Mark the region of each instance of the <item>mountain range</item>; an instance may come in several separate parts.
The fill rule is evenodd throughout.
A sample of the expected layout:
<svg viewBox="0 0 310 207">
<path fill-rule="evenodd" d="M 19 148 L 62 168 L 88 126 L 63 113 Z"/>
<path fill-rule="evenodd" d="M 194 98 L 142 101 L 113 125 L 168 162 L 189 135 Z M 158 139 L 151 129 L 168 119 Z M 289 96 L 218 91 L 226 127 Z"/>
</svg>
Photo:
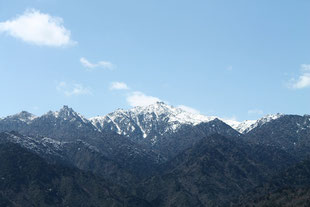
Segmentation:
<svg viewBox="0 0 310 207">
<path fill-rule="evenodd" d="M 22 153 L 26 157 L 34 157 L 47 168 L 57 166 L 60 172 L 55 172 L 58 178 L 63 176 L 64 169 L 69 169 L 65 179 L 88 180 L 91 184 L 95 180 L 103 180 L 101 184 L 110 183 L 116 191 L 116 197 L 111 198 L 111 205 L 137 206 L 226 206 L 243 205 L 259 203 L 264 206 L 267 192 L 275 192 L 278 188 L 271 184 L 276 177 L 280 184 L 275 186 L 285 186 L 286 179 L 284 179 L 286 170 L 305 164 L 310 152 L 310 116 L 291 115 L 281 114 L 267 115 L 258 120 L 249 120 L 242 122 L 187 112 L 183 109 L 171 106 L 162 102 L 158 102 L 148 106 L 137 107 L 127 110 L 119 109 L 104 116 L 99 116 L 87 119 L 67 106 L 55 112 L 50 111 L 41 116 L 36 116 L 26 111 L 0 119 L 0 153 L 7 153 L 5 145 L 14 151 L 10 155 Z M 31 206 L 53 206 L 43 194 L 42 200 L 27 202 L 37 192 L 41 192 L 43 188 L 38 188 L 28 184 L 23 184 L 23 191 L 13 192 L 3 185 L 0 189 L 0 202 L 19 207 L 21 202 Z M 87 205 L 77 199 L 78 192 L 63 203 L 65 197 L 74 192 L 61 190 L 61 184 L 56 184 L 57 193 L 53 201 L 59 206 L 69 205 L 80 206 L 105 206 L 110 205 L 102 201 L 98 194 L 80 194 L 85 199 L 90 201 Z M 11 170 L 9 159 L 14 164 L 22 162 L 6 157 L 0 170 Z M 25 175 L 29 174 L 32 183 L 45 183 L 46 181 L 36 180 L 31 169 L 26 169 Z M 294 204 L 305 198 L 297 193 L 292 193 Z M 19 179 L 11 178 L 8 182 L 13 185 L 19 185 Z M 297 179 L 298 175 L 292 169 L 290 175 L 292 180 Z M 260 186 L 273 186 L 273 190 L 261 190 Z M 101 191 L 99 186 L 94 189 L 87 189 L 86 192 Z M 87 178 L 73 177 L 85 173 Z M 281 199 L 274 199 L 273 204 L 280 203 Z M 301 187 L 307 192 L 309 186 L 305 185 Z M 300 190 L 295 185 L 294 190 Z M 118 197 L 119 201 L 112 201 Z M 124 199 L 125 194 L 129 199 Z"/>
</svg>

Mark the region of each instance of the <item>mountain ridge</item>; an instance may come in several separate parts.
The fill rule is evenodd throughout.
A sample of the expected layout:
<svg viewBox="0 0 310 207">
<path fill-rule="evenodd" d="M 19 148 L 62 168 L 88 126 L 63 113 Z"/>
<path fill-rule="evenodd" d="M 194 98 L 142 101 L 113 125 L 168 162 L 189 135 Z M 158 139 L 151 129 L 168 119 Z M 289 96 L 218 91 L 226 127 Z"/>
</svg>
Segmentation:
<svg viewBox="0 0 310 207">
<path fill-rule="evenodd" d="M 208 122 L 213 120 L 217 118 L 230 126 L 240 133 L 246 133 L 264 122 L 268 122 L 276 119 L 284 115 L 279 113 L 275 114 L 266 115 L 256 120 L 251 120 L 239 121 L 221 118 L 216 116 L 207 116 L 199 114 L 188 112 L 180 108 L 171 106 L 162 102 L 156 102 L 156 103 L 146 106 L 141 107 L 141 106 L 134 107 L 128 110 L 118 109 L 105 115 L 86 118 L 81 114 L 76 112 L 71 108 L 65 104 L 59 111 L 50 111 L 40 116 L 34 115 L 26 111 L 0 118 L 0 121 L 11 119 L 19 120 L 28 124 L 39 118 L 50 116 L 54 116 L 56 119 L 61 117 L 65 119 L 74 118 L 81 119 L 84 123 L 91 122 L 99 131 L 104 124 L 108 124 L 111 122 L 115 125 L 111 127 L 119 134 L 127 135 L 126 131 L 131 130 L 129 129 L 125 130 L 120 128 L 114 121 L 116 118 L 121 117 L 124 119 L 124 117 L 131 119 L 129 122 L 136 122 L 134 127 L 138 127 L 142 133 L 143 138 L 147 138 L 147 131 L 141 125 L 141 120 L 139 120 L 139 115 L 144 114 L 153 114 L 155 118 L 159 118 L 164 116 L 171 124 L 171 129 L 175 130 L 179 127 L 176 123 L 183 124 L 196 125 L 203 122 Z M 166 116 L 163 114 L 166 113 Z"/>
</svg>

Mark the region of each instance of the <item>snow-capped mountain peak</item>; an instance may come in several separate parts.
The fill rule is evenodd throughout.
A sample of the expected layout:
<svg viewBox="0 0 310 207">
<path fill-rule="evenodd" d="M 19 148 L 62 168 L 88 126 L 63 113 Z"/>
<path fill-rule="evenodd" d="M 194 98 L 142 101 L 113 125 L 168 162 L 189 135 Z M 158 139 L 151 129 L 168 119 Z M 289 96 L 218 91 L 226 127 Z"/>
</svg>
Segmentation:
<svg viewBox="0 0 310 207">
<path fill-rule="evenodd" d="M 242 122 L 227 120 L 222 120 L 225 122 L 233 128 L 243 134 L 247 133 L 253 129 L 257 127 L 261 126 L 271 121 L 279 118 L 283 116 L 283 114 L 278 113 L 276 114 L 269 114 L 257 120 L 246 120 Z"/>
<path fill-rule="evenodd" d="M 66 105 L 64 105 L 63 108 L 60 109 L 58 113 L 58 116 L 62 118 L 70 118 L 75 117 L 79 117 L 82 115 L 80 115 L 71 108 L 70 108 Z"/>
<path fill-rule="evenodd" d="M 223 119 L 221 120 L 226 123 L 226 124 L 230 126 L 234 129 L 240 133 L 244 133 L 248 131 L 246 130 L 249 130 L 252 125 L 257 121 L 255 120 L 247 120 L 240 122 L 235 120 L 231 120 Z"/>
<path fill-rule="evenodd" d="M 258 120 L 259 121 L 263 123 L 266 123 L 279 118 L 283 116 L 283 114 L 279 113 L 275 114 L 269 114 L 265 116 Z"/>
<path fill-rule="evenodd" d="M 82 122 L 87 123 L 90 121 L 84 117 L 80 114 L 76 112 L 71 108 L 66 105 L 65 105 L 58 111 L 54 111 L 56 112 L 50 111 L 44 115 L 42 116 L 49 116 L 53 117 L 57 119 L 70 120 L 72 121 L 77 120 L 82 120 Z"/>
<path fill-rule="evenodd" d="M 202 122 L 208 122 L 213 120 L 218 117 L 210 117 L 192 113 L 186 111 L 180 108 L 174 107 L 164 103 L 165 102 L 157 102 L 147 106 L 141 106 L 135 107 L 129 110 L 124 110 L 120 109 L 105 116 L 100 117 L 95 117 L 90 119 L 93 124 L 100 130 L 104 130 L 108 128 L 115 131 L 119 134 L 129 136 L 133 134 L 142 136 L 144 138 L 151 136 L 163 135 L 164 133 L 174 132 L 178 129 L 184 124 L 191 125 L 196 125 Z"/>
<path fill-rule="evenodd" d="M 269 122 L 277 119 L 283 116 L 283 114 L 278 113 L 276 114 L 269 114 L 257 120 L 251 127 L 252 129 L 257 127 L 260 126 L 261 126 Z"/>
<path fill-rule="evenodd" d="M 218 119 L 224 122 L 240 133 L 246 134 L 253 129 L 273 120 L 277 119 L 283 115 L 281 114 L 267 115 L 258 120 L 248 120 L 241 122 L 234 120 L 219 118 L 215 116 L 205 116 L 200 114 L 187 111 L 180 107 L 175 107 L 162 102 L 157 102 L 147 106 L 140 106 L 129 109 L 130 110 L 119 109 L 104 116 L 99 116 L 88 119 L 85 118 L 80 114 L 76 112 L 71 108 L 65 105 L 59 111 L 51 111 L 41 116 L 37 117 L 29 112 L 23 111 L 21 113 L 1 119 L 1 122 L 6 123 L 17 123 L 19 127 L 24 126 L 24 124 L 37 127 L 40 124 L 44 123 L 44 125 L 49 124 L 54 127 L 62 126 L 66 122 L 71 123 L 67 126 L 76 126 L 79 128 L 95 129 L 95 131 L 108 132 L 113 132 L 130 137 L 134 137 L 138 139 L 143 138 L 147 138 L 154 139 L 160 136 L 173 133 L 185 125 L 195 126 L 201 123 L 207 123 L 216 119 Z"/>
<path fill-rule="evenodd" d="M 171 106 L 162 102 L 157 102 L 148 106 L 140 107 L 135 107 L 129 110 L 130 113 L 136 115 L 140 114 L 149 115 L 154 115 L 158 118 L 166 117 L 170 120 L 166 120 L 171 123 L 174 122 L 178 122 L 181 124 L 190 124 L 194 125 L 198 124 L 202 122 L 208 122 L 213 120 L 218 117 L 212 116 L 203 116 L 205 115 L 191 113 L 180 108 Z"/>
<path fill-rule="evenodd" d="M 6 117 L 6 119 L 10 119 L 17 120 L 27 123 L 28 123 L 35 119 L 36 118 L 37 118 L 36 116 L 26 111 L 23 111 L 19 113 L 11 116 Z"/>
</svg>

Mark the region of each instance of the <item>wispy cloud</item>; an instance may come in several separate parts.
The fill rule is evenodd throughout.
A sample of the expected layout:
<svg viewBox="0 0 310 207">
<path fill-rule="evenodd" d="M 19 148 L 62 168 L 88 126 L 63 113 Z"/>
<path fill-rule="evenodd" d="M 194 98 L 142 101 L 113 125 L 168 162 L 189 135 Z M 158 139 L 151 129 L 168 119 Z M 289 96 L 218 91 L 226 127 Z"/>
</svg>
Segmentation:
<svg viewBox="0 0 310 207">
<path fill-rule="evenodd" d="M 147 106 L 153 104 L 157 102 L 161 102 L 164 101 L 160 99 L 160 98 L 144 94 L 143 92 L 139 91 L 131 91 L 127 93 L 127 96 L 126 100 L 129 106 L 130 105 L 131 107 L 142 106 Z M 131 90 L 127 85 L 126 83 L 122 82 L 112 82 L 110 88 L 110 90 Z M 183 105 L 178 105 L 177 107 L 187 112 L 195 114 L 199 114 L 201 113 L 197 110 L 191 107 Z M 169 104 L 166 100 L 165 103 L 167 103 Z"/>
<path fill-rule="evenodd" d="M 127 102 L 130 106 L 134 107 L 137 106 L 145 106 L 153 104 L 157 102 L 161 101 L 159 98 L 151 96 L 146 95 L 143 93 L 139 91 L 134 91 L 136 92 L 129 93 L 127 97 Z"/>
<path fill-rule="evenodd" d="M 290 83 L 288 84 L 289 88 L 296 89 L 301 89 L 305 88 L 310 87 L 310 65 L 308 64 L 302 64 L 301 67 L 301 73 L 297 79 L 291 79 Z"/>
<path fill-rule="evenodd" d="M 0 32 L 5 33 L 11 36 L 22 40 L 22 41 L 42 46 L 47 46 L 60 47 L 75 44 L 75 42 L 71 40 L 71 32 L 64 27 L 62 18 L 50 16 L 49 14 L 45 14 L 35 9 L 30 9 L 32 10 L 27 10 L 21 15 L 12 20 L 8 20 L 4 22 L 0 22 Z"/>
<path fill-rule="evenodd" d="M 176 107 L 180 108 L 181 108 L 181 109 L 190 113 L 196 114 L 200 114 L 201 113 L 197 110 L 191 107 L 189 107 L 184 105 L 180 105 Z"/>
<path fill-rule="evenodd" d="M 84 95 L 88 95 L 92 94 L 90 89 L 91 88 L 85 87 L 81 84 L 69 84 L 66 82 L 63 81 L 58 83 L 56 89 L 60 92 L 64 94 L 66 96 L 73 96 Z"/>
<path fill-rule="evenodd" d="M 80 57 L 80 63 L 85 67 L 89 69 L 99 68 L 110 69 L 108 70 L 113 70 L 115 66 L 110 62 L 106 61 L 100 61 L 96 63 L 92 63 L 88 60 L 86 58 L 82 57 L 81 59 Z"/>
<path fill-rule="evenodd" d="M 248 110 L 248 114 L 251 115 L 262 115 L 264 113 L 263 110 L 257 109 L 250 109 L 252 110 Z"/>
<path fill-rule="evenodd" d="M 129 90 L 129 88 L 126 83 L 122 82 L 112 82 L 110 86 L 110 90 Z"/>
</svg>

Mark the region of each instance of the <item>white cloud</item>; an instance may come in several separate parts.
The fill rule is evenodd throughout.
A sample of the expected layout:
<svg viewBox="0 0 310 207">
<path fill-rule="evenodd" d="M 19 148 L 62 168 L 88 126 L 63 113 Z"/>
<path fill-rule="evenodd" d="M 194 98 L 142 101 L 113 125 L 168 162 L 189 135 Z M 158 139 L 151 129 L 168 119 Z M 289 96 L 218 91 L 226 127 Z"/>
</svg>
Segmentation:
<svg viewBox="0 0 310 207">
<path fill-rule="evenodd" d="M 96 65 L 89 62 L 86 58 L 82 57 L 81 59 L 80 57 L 80 61 L 83 66 L 89 68 L 93 68 L 98 67 Z"/>
<path fill-rule="evenodd" d="M 45 14 L 35 9 L 27 10 L 23 14 L 19 16 L 14 19 L 3 22 L 0 22 L 0 33 L 2 32 L 19 39 L 23 40 L 23 41 L 37 45 L 47 46 L 60 47 L 74 44 L 75 42 L 71 40 L 71 32 L 64 27 L 62 18 L 50 16 L 49 14 Z"/>
<path fill-rule="evenodd" d="M 291 86 L 292 88 L 297 89 L 302 89 L 308 87 L 310 87 L 310 73 L 305 73 L 301 75 L 300 75 L 298 79 L 299 80 L 293 80 L 293 84 Z"/>
<path fill-rule="evenodd" d="M 69 84 L 63 81 L 59 83 L 58 84 L 56 88 L 56 89 L 64 94 L 64 95 L 69 96 L 85 95 L 89 95 L 91 94 L 91 90 L 89 88 L 85 87 L 81 84 Z"/>
<path fill-rule="evenodd" d="M 122 82 L 112 82 L 110 86 L 110 90 L 128 90 L 129 88 L 126 83 Z"/>
<path fill-rule="evenodd" d="M 296 79 L 292 79 L 289 85 L 289 88 L 297 89 L 301 89 L 305 88 L 310 87 L 310 65 L 304 64 L 302 64 L 301 67 L 301 72 L 300 76 Z"/>
<path fill-rule="evenodd" d="M 250 109 L 252 110 L 248 110 L 248 114 L 251 115 L 262 115 L 263 114 L 263 110 L 257 109 Z"/>
<path fill-rule="evenodd" d="M 180 105 L 176 107 L 180 108 L 185 111 L 195 114 L 199 114 L 201 113 L 197 110 L 193 108 L 183 105 Z"/>
<path fill-rule="evenodd" d="M 130 93 L 127 97 L 127 103 L 131 106 L 133 107 L 138 106 L 147 106 L 155 103 L 161 101 L 159 98 L 151 96 L 148 96 L 141 92 L 137 91 Z"/>
<path fill-rule="evenodd" d="M 110 62 L 106 61 L 100 61 L 96 63 L 92 63 L 85 58 L 83 57 L 81 58 L 80 59 L 80 63 L 85 67 L 89 69 L 92 69 L 100 67 L 102 68 L 111 70 L 114 69 L 114 65 Z"/>
</svg>

